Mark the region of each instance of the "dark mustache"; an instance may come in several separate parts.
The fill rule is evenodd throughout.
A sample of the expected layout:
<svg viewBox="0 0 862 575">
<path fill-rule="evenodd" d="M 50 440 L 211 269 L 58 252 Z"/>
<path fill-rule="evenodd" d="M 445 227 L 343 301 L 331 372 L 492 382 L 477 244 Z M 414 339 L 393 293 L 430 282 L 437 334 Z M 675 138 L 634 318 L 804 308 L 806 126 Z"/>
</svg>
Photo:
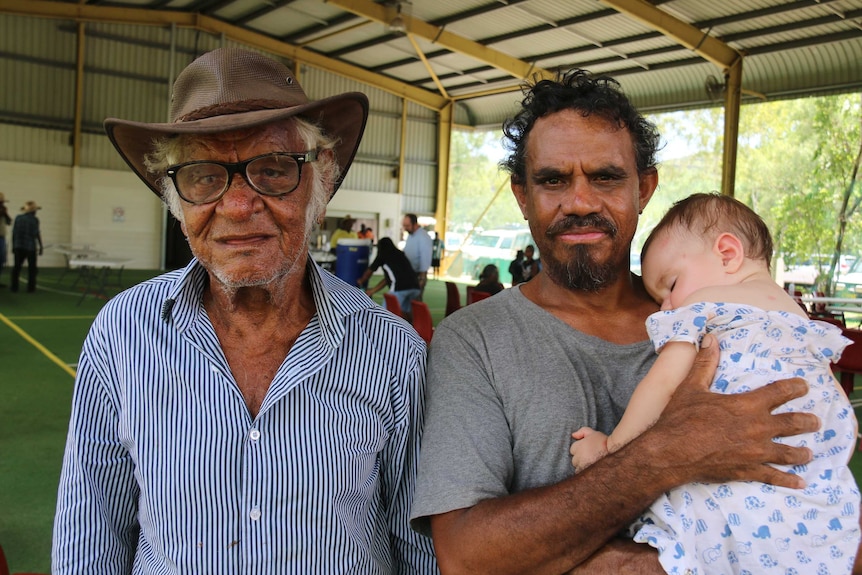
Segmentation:
<svg viewBox="0 0 862 575">
<path fill-rule="evenodd" d="M 573 231 L 577 231 L 581 228 L 593 228 L 604 232 L 613 237 L 617 236 L 618 230 L 614 223 L 597 214 L 591 214 L 582 217 L 571 215 L 550 225 L 546 231 L 546 236 L 553 236 Z"/>
</svg>

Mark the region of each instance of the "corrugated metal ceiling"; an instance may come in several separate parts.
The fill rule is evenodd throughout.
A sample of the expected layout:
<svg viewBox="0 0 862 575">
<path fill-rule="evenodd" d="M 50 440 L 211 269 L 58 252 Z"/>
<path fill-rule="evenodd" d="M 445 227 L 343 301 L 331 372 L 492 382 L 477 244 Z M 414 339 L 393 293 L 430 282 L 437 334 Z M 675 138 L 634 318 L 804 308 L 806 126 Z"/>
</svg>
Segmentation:
<svg viewBox="0 0 862 575">
<path fill-rule="evenodd" d="M 349 76 L 357 67 L 396 84 L 388 89 L 424 105 L 455 100 L 461 117 L 476 125 L 499 125 L 514 109 L 522 76 L 576 66 L 616 75 L 636 103 L 648 110 L 688 108 L 714 104 L 703 86 L 710 75 L 721 78 L 724 70 L 706 60 L 697 47 L 685 47 L 679 38 L 663 34 L 654 15 L 651 22 L 628 15 L 645 7 L 661 17 L 689 26 L 743 54 L 743 83 L 744 97 L 773 99 L 862 89 L 862 0 L 605 0 L 415 0 L 411 2 L 359 0 L 6 0 L 0 0 L 0 12 L 49 16 L 93 22 L 138 22 L 163 26 L 189 14 L 205 16 L 229 26 L 222 33 L 230 37 L 249 32 L 267 40 L 276 39 L 287 47 L 300 48 L 327 60 L 330 69 Z M 406 26 L 405 33 L 393 32 L 388 24 L 400 13 Z M 420 97 L 426 94 L 436 96 L 437 100 Z"/>
</svg>

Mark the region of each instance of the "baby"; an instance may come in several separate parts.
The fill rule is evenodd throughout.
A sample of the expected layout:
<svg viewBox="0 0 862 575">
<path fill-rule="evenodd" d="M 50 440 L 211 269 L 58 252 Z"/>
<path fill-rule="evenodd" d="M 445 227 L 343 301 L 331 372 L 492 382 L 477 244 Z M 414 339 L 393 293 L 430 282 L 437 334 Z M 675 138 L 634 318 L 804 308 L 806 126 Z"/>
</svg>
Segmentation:
<svg viewBox="0 0 862 575">
<path fill-rule="evenodd" d="M 694 362 L 696 347 L 707 332 L 718 338 L 721 357 L 711 389 L 719 393 L 740 393 L 782 378 L 803 377 L 810 386 L 808 394 L 778 408 L 775 412 L 808 411 L 820 416 L 822 426 L 819 432 L 775 440 L 783 443 L 811 448 L 815 458 L 808 464 L 786 469 L 803 477 L 807 487 L 800 491 L 754 482 L 700 483 L 681 486 L 660 497 L 628 530 L 634 540 L 657 547 L 661 564 L 668 574 L 850 573 L 859 543 L 860 493 L 847 464 L 855 444 L 857 425 L 850 403 L 829 369 L 849 342 L 837 327 L 810 320 L 798 304 L 773 281 L 769 271 L 772 243 L 768 228 L 757 214 L 734 198 L 713 194 L 696 194 L 676 203 L 650 234 L 642 250 L 643 281 L 648 292 L 662 307 L 647 319 L 647 329 L 659 355 L 649 373 L 637 387 L 620 422 L 610 436 L 585 427 L 573 433 L 572 462 L 577 470 L 616 450 L 653 424 Z"/>
</svg>

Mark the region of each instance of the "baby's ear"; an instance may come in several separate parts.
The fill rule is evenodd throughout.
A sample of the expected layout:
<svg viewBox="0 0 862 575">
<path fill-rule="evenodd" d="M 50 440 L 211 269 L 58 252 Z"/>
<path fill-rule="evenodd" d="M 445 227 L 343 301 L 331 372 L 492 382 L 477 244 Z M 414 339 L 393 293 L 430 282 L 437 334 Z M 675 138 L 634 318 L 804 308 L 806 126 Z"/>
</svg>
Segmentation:
<svg viewBox="0 0 862 575">
<path fill-rule="evenodd" d="M 726 232 L 721 234 L 716 238 L 713 249 L 720 258 L 723 265 L 727 273 L 735 273 L 743 264 L 745 257 L 743 245 L 739 238 L 735 235 L 731 233 Z"/>
</svg>

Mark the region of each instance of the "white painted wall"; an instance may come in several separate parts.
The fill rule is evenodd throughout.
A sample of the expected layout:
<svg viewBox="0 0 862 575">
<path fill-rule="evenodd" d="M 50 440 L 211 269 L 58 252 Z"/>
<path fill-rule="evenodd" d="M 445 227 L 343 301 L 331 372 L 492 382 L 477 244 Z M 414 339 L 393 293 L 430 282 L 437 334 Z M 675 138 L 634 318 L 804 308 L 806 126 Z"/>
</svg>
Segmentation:
<svg viewBox="0 0 862 575">
<path fill-rule="evenodd" d="M 72 168 L 39 164 L 0 161 L 0 171 L 4 177 L 0 190 L 5 194 L 10 215 L 14 218 L 27 200 L 36 201 L 42 208 L 38 213 L 45 252 L 38 262 L 41 267 L 59 267 L 65 265 L 64 257 L 50 249 L 50 245 L 65 244 L 86 245 L 105 253 L 107 257 L 131 260 L 125 267 L 132 269 L 158 269 L 161 261 L 163 208 L 160 200 L 131 172 L 88 168 Z M 397 194 L 340 189 L 328 206 L 329 215 L 368 214 L 379 222 L 375 233 L 378 238 L 388 236 L 397 242 L 400 237 L 402 213 L 401 196 Z M 11 225 L 8 238 L 11 243 Z"/>
<path fill-rule="evenodd" d="M 65 265 L 64 258 L 47 247 L 52 244 L 68 243 L 71 236 L 71 221 L 70 216 L 72 201 L 71 169 L 66 167 L 14 162 L 0 162 L 0 171 L 3 175 L 3 181 L 0 187 L 6 198 L 6 206 L 12 219 L 21 213 L 21 208 L 26 201 L 35 201 L 42 209 L 37 212 L 43 244 L 46 249 L 38 264 L 44 267 L 55 267 Z M 11 265 L 11 242 L 12 226 L 9 225 L 7 235 L 7 243 L 9 250 L 8 264 Z"/>
<path fill-rule="evenodd" d="M 397 194 L 351 190 L 342 188 L 334 195 L 327 208 L 327 215 L 334 216 L 342 216 L 348 214 L 358 217 L 367 217 L 376 215 L 378 223 L 374 230 L 375 238 L 389 237 L 397 244 L 401 234 L 402 208 L 402 196 Z"/>
</svg>

